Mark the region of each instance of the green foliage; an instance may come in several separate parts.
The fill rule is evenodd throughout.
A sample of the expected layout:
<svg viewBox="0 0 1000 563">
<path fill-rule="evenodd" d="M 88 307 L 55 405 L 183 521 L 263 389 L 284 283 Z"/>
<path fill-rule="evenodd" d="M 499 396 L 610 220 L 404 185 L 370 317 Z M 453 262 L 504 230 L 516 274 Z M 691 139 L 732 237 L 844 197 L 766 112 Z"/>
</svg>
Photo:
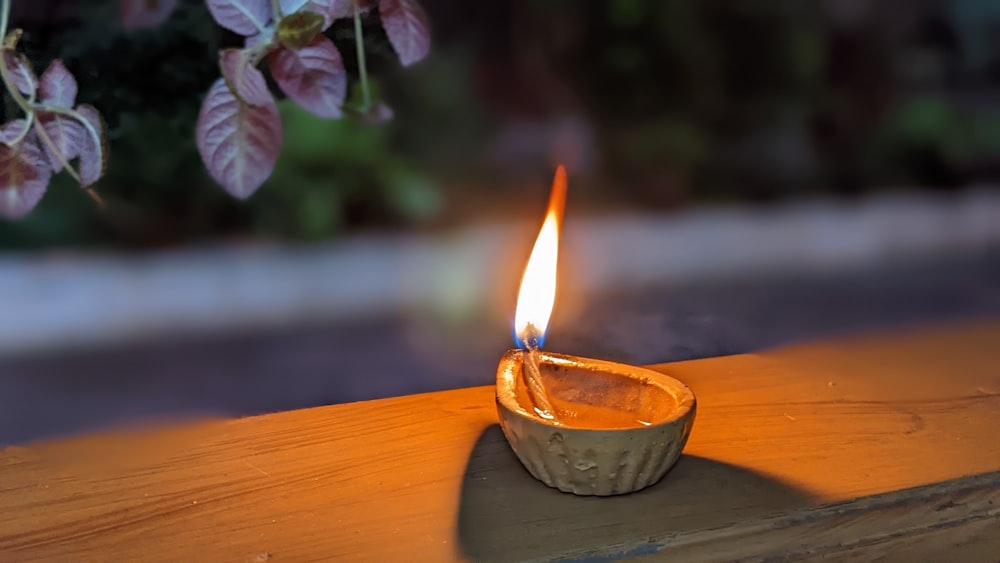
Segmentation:
<svg viewBox="0 0 1000 563">
<path fill-rule="evenodd" d="M 1000 112 L 995 111 L 976 116 L 972 119 L 971 126 L 971 135 L 974 145 L 982 155 L 1000 155 Z"/>
<path fill-rule="evenodd" d="M 875 165 L 888 163 L 897 167 L 905 165 L 908 159 L 925 159 L 929 155 L 955 169 L 960 169 L 968 162 L 987 161 L 1000 153 L 1000 113 L 990 112 L 963 111 L 947 98 L 939 95 L 917 95 L 903 101 L 888 114 L 876 132 L 868 141 L 868 158 Z M 920 182 L 914 174 L 910 174 L 909 181 Z"/>
<path fill-rule="evenodd" d="M 626 28 L 638 25 L 647 14 L 645 9 L 650 5 L 642 0 L 615 0 L 607 4 L 609 20 L 613 26 Z"/>
<path fill-rule="evenodd" d="M 441 209 L 441 199 L 436 187 L 412 166 L 400 158 L 390 145 L 389 125 L 374 126 L 350 119 L 333 121 L 319 120 L 292 103 L 279 103 L 285 130 L 285 145 L 273 175 L 264 188 L 250 201 L 255 231 L 262 234 L 291 236 L 307 240 L 318 240 L 340 232 L 349 225 L 346 210 L 352 210 L 371 221 L 386 223 L 417 221 L 434 216 Z"/>
<path fill-rule="evenodd" d="M 620 158 L 626 159 L 631 167 L 641 169 L 665 163 L 681 169 L 692 170 L 704 164 L 709 156 L 709 139 L 705 136 L 705 131 L 693 120 L 672 116 L 668 116 L 629 129 L 623 138 L 618 151 Z"/>
<path fill-rule="evenodd" d="M 410 70 L 391 85 L 396 92 L 405 92 L 405 97 L 397 95 L 392 104 L 398 108 L 392 127 L 392 136 L 398 146 L 405 147 L 407 153 L 426 166 L 437 166 L 453 173 L 481 159 L 483 151 L 489 140 L 490 130 L 489 121 L 473 84 L 473 77 L 476 71 L 476 61 L 467 50 L 456 48 L 442 48 L 418 66 Z"/>
<path fill-rule="evenodd" d="M 960 118 L 955 109 L 944 99 L 938 96 L 917 96 L 898 106 L 888 117 L 885 124 L 887 134 L 899 143 L 914 145 L 936 145 L 956 136 Z"/>
</svg>

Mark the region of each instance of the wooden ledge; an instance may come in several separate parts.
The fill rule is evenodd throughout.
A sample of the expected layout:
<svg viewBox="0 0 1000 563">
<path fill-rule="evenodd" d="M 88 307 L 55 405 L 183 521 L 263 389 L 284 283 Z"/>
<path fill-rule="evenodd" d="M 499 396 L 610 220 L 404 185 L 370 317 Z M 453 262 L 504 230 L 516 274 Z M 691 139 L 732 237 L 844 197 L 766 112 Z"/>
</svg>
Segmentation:
<svg viewBox="0 0 1000 563">
<path fill-rule="evenodd" d="M 632 495 L 604 499 L 576 497 L 551 490 L 532 479 L 512 455 L 497 427 L 492 386 L 473 388 L 165 428 L 126 432 L 9 448 L 0 454 L 0 560 L 289 561 L 316 560 L 609 560 L 623 558 L 726 560 L 750 556 L 797 557 L 858 556 L 864 559 L 978 561 L 1000 554 L 1000 442 L 995 435 L 1000 419 L 1000 322 L 982 322 L 655 366 L 689 384 L 698 395 L 700 413 L 684 457 L 659 485 Z"/>
</svg>

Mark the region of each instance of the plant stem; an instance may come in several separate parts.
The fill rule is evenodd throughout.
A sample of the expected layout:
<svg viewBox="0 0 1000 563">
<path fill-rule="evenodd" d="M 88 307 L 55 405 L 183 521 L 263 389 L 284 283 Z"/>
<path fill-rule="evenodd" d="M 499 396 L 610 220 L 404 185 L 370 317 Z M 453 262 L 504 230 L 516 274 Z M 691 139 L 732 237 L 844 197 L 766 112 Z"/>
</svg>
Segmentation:
<svg viewBox="0 0 1000 563">
<path fill-rule="evenodd" d="M 20 91 L 14 83 L 10 76 L 10 70 L 7 66 L 7 49 L 6 46 L 0 50 L 0 77 L 10 96 L 25 115 L 31 115 L 35 111 L 30 107 L 35 101 L 35 95 L 31 94 L 31 100 L 25 100 Z M 0 40 L 7 39 L 7 17 L 10 11 L 10 0 L 0 0 L 0 35 Z"/>
<path fill-rule="evenodd" d="M 42 140 L 49 148 L 69 174 L 83 187 L 82 179 L 71 166 L 65 156 L 50 137 L 43 127 L 38 126 L 36 132 Z M 61 113 L 68 116 L 73 117 L 87 130 L 89 135 L 95 131 L 92 126 L 75 111 L 64 108 L 46 108 L 50 110 L 56 109 L 61 111 L 52 111 L 52 113 Z"/>
<path fill-rule="evenodd" d="M 274 12 L 274 16 L 275 22 L 279 21 L 280 19 L 284 17 L 280 3 L 280 0 L 271 0 L 272 8 Z"/>
<path fill-rule="evenodd" d="M 0 78 L 9 94 L 26 116 L 33 114 L 33 110 L 30 102 L 23 97 L 19 89 L 13 83 L 6 62 L 6 47 L 0 51 Z M 7 30 L 11 0 L 0 0 L 0 40 L 5 40 L 7 36 Z"/>
<path fill-rule="evenodd" d="M 2 0 L 2 4 L 0 4 L 0 39 L 5 39 L 7 35 L 7 30 L 11 0 Z"/>
<path fill-rule="evenodd" d="M 67 172 L 99 206 L 103 207 L 105 204 L 102 198 L 95 192 L 91 186 L 84 186 L 82 179 L 69 163 L 59 148 L 43 128 L 39 124 L 36 128 L 36 132 L 43 142 L 58 159 Z M 93 130 L 93 128 L 85 119 L 79 118 L 86 128 Z"/>
<path fill-rule="evenodd" d="M 354 8 L 354 22 L 357 58 L 363 98 L 362 112 L 367 112 L 371 105 L 371 99 L 368 82 L 364 48 L 363 33 L 360 15 L 360 9 L 357 1 L 355 1 Z M 2 0 L 6 3 L 10 0 Z"/>
</svg>

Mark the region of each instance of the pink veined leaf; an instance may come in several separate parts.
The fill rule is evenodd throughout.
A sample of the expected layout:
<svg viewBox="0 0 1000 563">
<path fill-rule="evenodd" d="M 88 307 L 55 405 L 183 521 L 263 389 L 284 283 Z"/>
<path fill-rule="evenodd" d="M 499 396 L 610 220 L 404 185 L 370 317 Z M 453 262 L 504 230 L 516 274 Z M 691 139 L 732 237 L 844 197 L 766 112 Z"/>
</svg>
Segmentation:
<svg viewBox="0 0 1000 563">
<path fill-rule="evenodd" d="M 82 187 L 86 188 L 97 182 L 105 173 L 108 157 L 107 145 L 104 122 L 97 109 L 89 105 L 82 104 L 75 109 L 92 127 L 88 128 L 79 123 L 82 136 L 77 147 L 79 159 L 78 166 Z"/>
<path fill-rule="evenodd" d="M 323 30 L 329 27 L 334 20 L 354 16 L 354 0 L 279 0 L 283 13 L 287 15 L 304 10 L 312 11 L 323 15 L 325 20 Z M 360 11 L 365 12 L 374 7 L 376 0 L 358 0 Z"/>
<path fill-rule="evenodd" d="M 255 192 L 272 173 L 280 151 L 282 140 L 282 130 L 279 112 L 274 102 L 255 107 L 239 102 L 221 78 L 213 84 L 202 105 L 196 128 L 196 139 L 199 152 L 210 175 L 232 195 L 240 199 L 245 199 Z"/>
<path fill-rule="evenodd" d="M 269 0 L 206 0 L 207 6 L 212 16 L 219 25 L 225 28 L 244 36 L 251 36 L 263 30 L 272 18 L 272 8 Z"/>
<path fill-rule="evenodd" d="M 18 118 L 7 123 L 0 127 L 0 143 L 7 144 L 9 145 L 12 141 L 22 136 L 23 131 L 27 125 L 27 120 L 20 118 Z"/>
<path fill-rule="evenodd" d="M 77 81 L 60 59 L 55 59 L 43 73 L 39 81 L 39 96 L 41 103 L 69 108 L 73 107 L 78 90 Z"/>
<path fill-rule="evenodd" d="M 0 215 L 9 219 L 18 219 L 23 217 L 36 207 L 46 191 L 51 175 L 51 171 L 35 135 L 32 131 L 19 143 L 12 147 L 0 145 Z M 7 139 L 14 138 L 25 125 L 24 120 L 16 120 L 5 125 L 0 132 L 0 137 Z"/>
<path fill-rule="evenodd" d="M 40 143 L 52 172 L 60 172 L 65 164 L 79 156 L 78 170 L 81 182 L 84 187 L 88 187 L 96 182 L 104 174 L 107 158 L 107 150 L 103 122 L 98 111 L 90 105 L 81 105 L 76 110 L 80 117 L 89 124 L 90 128 L 78 119 L 63 114 L 44 112 L 38 112 L 36 126 L 42 128 L 50 141 L 54 144 L 55 148 L 40 139 Z"/>
<path fill-rule="evenodd" d="M 35 93 L 38 87 L 38 82 L 30 63 L 25 56 L 11 49 L 4 49 L 4 60 L 12 81 L 19 91 L 27 96 Z"/>
<path fill-rule="evenodd" d="M 324 36 L 320 35 L 309 45 L 297 51 L 282 48 L 271 55 L 269 61 L 272 76 L 284 93 L 302 107 L 315 115 L 325 118 L 337 118 L 341 116 L 341 110 L 346 94 L 346 75 L 341 57 L 333 43 Z"/>
<path fill-rule="evenodd" d="M 52 172 L 56 173 L 62 170 L 64 161 L 68 162 L 79 155 L 87 134 L 84 127 L 73 118 L 59 114 L 49 114 L 38 112 L 36 127 L 41 127 L 60 153 L 58 154 L 45 142 L 41 143 L 49 162 Z"/>
<path fill-rule="evenodd" d="M 131 31 L 157 27 L 169 19 L 179 3 L 179 0 L 119 0 L 119 13 L 124 30 Z"/>
<path fill-rule="evenodd" d="M 283 13 L 287 15 L 298 12 L 301 9 L 305 8 L 308 4 L 312 3 L 311 0 L 278 0 Z"/>
<path fill-rule="evenodd" d="M 354 0 L 322 0 L 327 7 L 327 12 L 332 20 L 350 17 L 354 16 Z M 361 13 L 366 12 L 375 7 L 377 0 L 358 0 L 358 7 Z"/>
<path fill-rule="evenodd" d="M 404 66 L 409 66 L 423 59 L 428 53 L 430 46 L 430 28 L 426 14 L 416 0 L 379 0 L 379 8 L 382 24 L 390 42 Z"/>
<path fill-rule="evenodd" d="M 250 50 L 244 49 L 229 48 L 221 51 L 219 61 L 221 72 L 227 86 L 231 89 L 238 99 L 252 106 L 264 105 L 272 102 L 273 98 L 268 90 L 262 73 L 255 67 Z"/>
</svg>

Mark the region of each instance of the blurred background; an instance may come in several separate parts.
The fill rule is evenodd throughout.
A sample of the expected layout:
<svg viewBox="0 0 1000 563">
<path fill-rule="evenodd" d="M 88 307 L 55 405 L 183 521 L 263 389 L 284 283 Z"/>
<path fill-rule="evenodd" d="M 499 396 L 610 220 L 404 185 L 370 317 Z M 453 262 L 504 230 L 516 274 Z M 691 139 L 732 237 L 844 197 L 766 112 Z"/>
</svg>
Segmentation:
<svg viewBox="0 0 1000 563">
<path fill-rule="evenodd" d="M 401 68 L 381 28 L 377 10 L 364 17 L 365 43 L 374 90 L 395 112 L 389 123 L 318 119 L 281 101 L 285 141 L 274 176 L 246 203 L 233 199 L 208 177 L 194 145 L 194 128 L 201 98 L 218 75 L 217 51 L 240 41 L 214 24 L 201 0 L 182 0 L 164 23 L 149 29 L 125 30 L 122 3 L 99 0 L 14 1 L 11 25 L 25 28 L 22 45 L 37 69 L 60 57 L 80 80 L 79 100 L 99 107 L 109 126 L 110 160 L 107 175 L 96 188 L 109 203 L 100 210 L 64 174 L 54 180 L 40 206 L 25 220 L 0 224 L 0 446 L 133 422 L 193 415 L 239 415 L 491 383 L 499 355 L 510 346 L 516 286 L 541 219 L 555 164 L 566 163 L 571 176 L 558 301 L 546 345 L 551 350 L 644 363 L 746 352 L 829 336 L 1000 315 L 1000 4 L 986 0 L 699 0 L 521 0 L 504 3 L 422 0 L 434 30 L 430 57 L 410 68 Z M 328 30 L 357 86 L 353 22 L 343 19 Z"/>
</svg>

